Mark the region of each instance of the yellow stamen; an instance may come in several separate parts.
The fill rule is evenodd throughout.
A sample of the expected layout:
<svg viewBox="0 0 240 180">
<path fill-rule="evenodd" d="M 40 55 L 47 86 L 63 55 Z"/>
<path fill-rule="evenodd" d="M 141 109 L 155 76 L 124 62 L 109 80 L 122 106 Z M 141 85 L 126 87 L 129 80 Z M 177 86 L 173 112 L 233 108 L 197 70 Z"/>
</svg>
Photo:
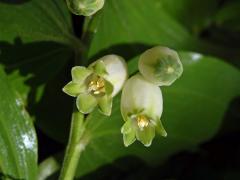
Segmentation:
<svg viewBox="0 0 240 180">
<path fill-rule="evenodd" d="M 139 115 L 138 117 L 137 115 L 137 123 L 140 129 L 144 129 L 143 128 L 148 126 L 149 125 L 149 121 L 147 117 L 143 115 Z"/>
<path fill-rule="evenodd" d="M 94 94 L 94 95 L 98 95 L 102 93 L 105 93 L 105 86 L 104 79 L 98 76 L 96 79 L 90 81 L 89 85 L 88 86 L 88 90 Z"/>
</svg>

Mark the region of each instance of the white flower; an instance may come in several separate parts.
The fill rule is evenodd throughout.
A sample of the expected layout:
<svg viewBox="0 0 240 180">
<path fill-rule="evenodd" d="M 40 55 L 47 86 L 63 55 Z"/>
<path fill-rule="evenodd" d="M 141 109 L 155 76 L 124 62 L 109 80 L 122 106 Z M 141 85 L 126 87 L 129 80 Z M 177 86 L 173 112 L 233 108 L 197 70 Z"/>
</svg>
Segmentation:
<svg viewBox="0 0 240 180">
<path fill-rule="evenodd" d="M 166 47 L 158 46 L 156 46 L 146 51 L 141 55 L 139 61 L 139 65 L 138 63 L 140 73 L 144 76 L 144 78 L 153 83 L 159 86 L 168 86 L 172 84 L 176 79 L 180 77 L 183 71 L 183 67 L 176 51 L 173 50 Z"/>
<path fill-rule="evenodd" d="M 160 88 L 156 85 L 152 83 L 147 81 L 141 74 L 137 74 L 128 79 L 123 89 L 121 100 L 121 112 L 125 123 L 121 129 L 121 133 L 123 134 L 124 145 L 128 146 L 133 143 L 136 139 L 142 142 L 146 146 L 150 146 L 155 135 L 155 128 L 159 131 L 161 135 L 166 136 L 167 134 L 162 125 L 160 119 L 162 114 L 163 106 L 162 94 Z"/>
<path fill-rule="evenodd" d="M 112 107 L 112 99 L 122 88 L 127 78 L 127 69 L 126 64 L 123 58 L 119 56 L 115 55 L 107 55 L 93 63 L 87 68 L 82 66 L 73 67 L 71 72 L 72 76 L 72 81 L 67 84 L 63 89 L 64 92 L 70 96 L 77 97 L 76 104 L 79 111 L 85 114 L 92 112 L 97 105 L 100 111 L 105 115 L 110 116 Z"/>
</svg>

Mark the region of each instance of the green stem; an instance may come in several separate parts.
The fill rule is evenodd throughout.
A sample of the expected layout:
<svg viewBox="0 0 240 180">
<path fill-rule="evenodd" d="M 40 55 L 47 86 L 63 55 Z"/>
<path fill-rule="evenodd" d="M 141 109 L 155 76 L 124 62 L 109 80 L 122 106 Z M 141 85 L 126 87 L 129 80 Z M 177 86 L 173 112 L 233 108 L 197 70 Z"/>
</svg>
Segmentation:
<svg viewBox="0 0 240 180">
<path fill-rule="evenodd" d="M 74 179 L 76 169 L 82 152 L 87 144 L 88 139 L 84 139 L 83 134 L 85 129 L 84 124 L 84 114 L 80 113 L 75 107 L 72 114 L 71 126 L 69 138 L 68 143 L 66 150 L 62 167 L 60 174 L 59 180 L 70 180 Z M 86 47 L 84 43 L 82 43 L 82 41 L 71 35 L 72 36 L 68 36 L 68 37 L 73 48 L 75 52 L 75 64 L 77 65 L 81 65 L 80 58 L 81 60 L 83 55 L 86 51 Z"/>
<path fill-rule="evenodd" d="M 76 110 L 75 110 L 72 115 L 72 118 L 71 127 L 69 139 L 64 159 L 63 164 L 60 175 L 59 180 L 70 180 L 74 179 L 75 173 L 78 163 L 81 153 L 85 147 L 86 145 L 86 143 L 82 137 L 84 130 L 84 122 L 83 124 L 84 119 L 84 115 Z"/>
</svg>

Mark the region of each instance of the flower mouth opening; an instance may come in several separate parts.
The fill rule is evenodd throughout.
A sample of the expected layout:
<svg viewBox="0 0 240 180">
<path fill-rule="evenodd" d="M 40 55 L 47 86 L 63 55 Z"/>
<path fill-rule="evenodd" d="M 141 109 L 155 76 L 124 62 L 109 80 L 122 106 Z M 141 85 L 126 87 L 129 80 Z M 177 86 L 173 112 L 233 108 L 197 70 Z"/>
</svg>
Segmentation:
<svg viewBox="0 0 240 180">
<path fill-rule="evenodd" d="M 150 122 L 148 118 L 144 115 L 139 115 L 136 117 L 138 128 L 139 126 L 140 130 L 143 130 L 146 126 L 147 128 Z"/>
<path fill-rule="evenodd" d="M 104 78 L 101 77 L 97 75 L 94 74 L 90 75 L 87 79 L 87 86 L 88 92 L 95 96 L 99 96 L 101 97 L 105 95 L 106 93 L 105 85 L 105 81 Z"/>
</svg>

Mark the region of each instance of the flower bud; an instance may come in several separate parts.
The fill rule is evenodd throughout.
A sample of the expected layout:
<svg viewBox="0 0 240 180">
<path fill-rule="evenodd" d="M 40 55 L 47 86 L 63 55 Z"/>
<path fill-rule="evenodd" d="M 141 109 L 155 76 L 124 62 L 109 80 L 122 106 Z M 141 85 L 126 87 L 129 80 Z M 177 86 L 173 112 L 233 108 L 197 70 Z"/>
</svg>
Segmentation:
<svg viewBox="0 0 240 180">
<path fill-rule="evenodd" d="M 141 55 L 139 61 L 139 65 L 138 63 L 140 73 L 144 76 L 144 78 L 153 83 L 159 86 L 168 86 L 172 84 L 176 79 L 180 77 L 183 71 L 183 67 L 176 51 L 173 50 L 166 47 L 158 46 L 156 46 L 146 51 Z"/>
<path fill-rule="evenodd" d="M 67 5 L 71 12 L 77 15 L 79 15 L 90 16 L 94 14 L 104 6 L 104 4 L 105 0 L 67 0 Z"/>
<path fill-rule="evenodd" d="M 64 92 L 70 96 L 77 97 L 76 104 L 79 111 L 85 114 L 92 112 L 97 105 L 101 113 L 105 115 L 110 116 L 112 107 L 112 99 L 122 88 L 127 78 L 127 68 L 124 59 L 119 56 L 115 55 L 107 55 L 98 60 L 91 64 L 88 68 L 80 66 L 73 67 L 71 73 L 72 71 L 72 81 L 67 84 L 63 89 Z"/>
<path fill-rule="evenodd" d="M 162 136 L 166 136 L 167 134 L 163 127 L 161 123 L 160 118 L 162 114 L 163 104 L 162 94 L 160 89 L 157 85 L 153 84 L 145 79 L 141 74 L 136 74 L 129 79 L 125 84 L 122 92 L 121 103 L 121 111 L 123 118 L 125 122 L 121 129 L 121 133 L 123 134 L 124 145 L 128 146 L 133 143 L 136 139 L 142 142 L 146 146 L 150 146 L 155 135 L 155 130 L 158 130 Z"/>
</svg>

